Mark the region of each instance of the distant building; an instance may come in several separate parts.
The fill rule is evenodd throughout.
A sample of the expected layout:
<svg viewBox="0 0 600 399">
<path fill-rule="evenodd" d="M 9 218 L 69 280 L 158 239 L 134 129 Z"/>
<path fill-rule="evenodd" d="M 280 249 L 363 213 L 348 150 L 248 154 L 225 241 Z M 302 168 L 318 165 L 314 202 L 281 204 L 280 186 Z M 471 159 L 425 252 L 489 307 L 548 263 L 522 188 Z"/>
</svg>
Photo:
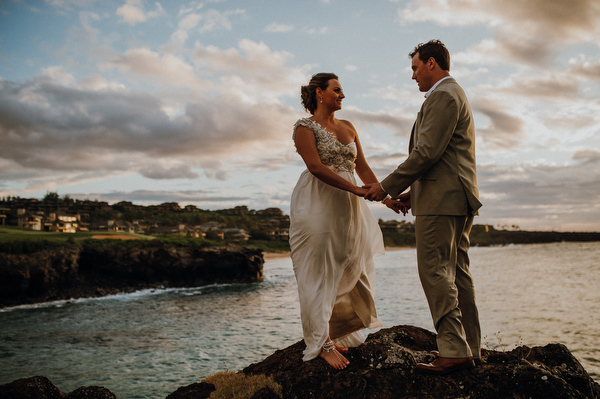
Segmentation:
<svg viewBox="0 0 600 399">
<path fill-rule="evenodd" d="M 217 210 L 216 212 L 221 214 L 232 215 L 253 215 L 257 213 L 253 210 L 249 210 L 247 206 L 243 205 L 241 206 L 237 206 L 233 208 L 229 209 Z"/>
<path fill-rule="evenodd" d="M 223 230 L 224 234 L 224 238 L 230 240 L 236 240 L 247 241 L 250 237 L 250 236 L 246 231 L 242 229 L 232 228 L 228 228 Z"/>
<path fill-rule="evenodd" d="M 0 217 L 1 225 L 4 226 L 6 221 L 6 216 L 7 218 L 6 212 L 10 211 L 10 208 L 0 208 Z"/>
<path fill-rule="evenodd" d="M 44 218 L 44 214 L 29 212 L 24 209 L 18 209 L 17 213 L 17 217 L 18 225 L 21 229 L 36 231 L 42 231 L 42 226 Z"/>
<path fill-rule="evenodd" d="M 270 240 L 289 240 L 289 229 L 287 228 L 275 228 L 277 229 L 272 229 L 266 230 L 267 235 L 272 239 Z"/>
<path fill-rule="evenodd" d="M 256 214 L 261 215 L 284 216 L 282 215 L 284 215 L 282 210 L 278 208 L 268 208 L 266 209 L 257 211 Z"/>
<path fill-rule="evenodd" d="M 45 217 L 43 224 L 44 226 L 44 231 L 52 232 L 71 233 L 75 233 L 79 230 L 80 220 L 80 216 L 76 214 L 70 214 L 62 212 L 51 212 L 46 219 Z"/>
</svg>

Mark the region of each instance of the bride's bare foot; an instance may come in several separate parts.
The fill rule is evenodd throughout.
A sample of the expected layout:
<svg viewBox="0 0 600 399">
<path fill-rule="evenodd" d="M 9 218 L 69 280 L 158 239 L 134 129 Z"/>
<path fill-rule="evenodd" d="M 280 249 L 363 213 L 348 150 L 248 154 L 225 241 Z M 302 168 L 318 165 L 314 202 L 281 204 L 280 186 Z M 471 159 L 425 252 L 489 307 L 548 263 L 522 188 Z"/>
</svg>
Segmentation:
<svg viewBox="0 0 600 399">
<path fill-rule="evenodd" d="M 348 352 L 348 348 L 344 346 L 340 345 L 336 343 L 334 343 L 335 347 L 337 351 L 342 353 Z"/>
<path fill-rule="evenodd" d="M 337 349 L 335 344 L 331 341 L 327 341 L 324 345 L 319 357 L 323 358 L 326 362 L 336 369 L 339 370 L 345 369 L 350 363 Z"/>
</svg>

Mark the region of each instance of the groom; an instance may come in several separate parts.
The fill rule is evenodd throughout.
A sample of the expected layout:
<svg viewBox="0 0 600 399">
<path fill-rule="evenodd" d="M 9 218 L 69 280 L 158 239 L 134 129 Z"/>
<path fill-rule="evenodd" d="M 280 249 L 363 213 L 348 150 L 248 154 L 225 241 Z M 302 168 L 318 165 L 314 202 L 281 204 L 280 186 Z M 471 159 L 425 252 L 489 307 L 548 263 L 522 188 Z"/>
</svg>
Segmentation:
<svg viewBox="0 0 600 399">
<path fill-rule="evenodd" d="M 473 367 L 480 362 L 480 347 L 481 335 L 473 281 L 469 271 L 469 237 L 474 217 L 482 205 L 479 201 L 476 175 L 474 123 L 469 103 L 463 90 L 449 74 L 450 57 L 445 45 L 437 40 L 418 45 L 411 54 L 413 78 L 426 97 L 412 129 L 407 159 L 393 172 L 379 183 L 369 184 L 363 187 L 370 189 L 364 197 L 369 200 L 382 200 L 389 195 L 396 200 L 396 211 L 411 208 L 415 219 L 418 271 L 437 333 L 438 357 L 430 364 L 419 363 L 416 367 L 419 371 L 434 374 L 443 374 Z M 409 186 L 411 191 L 403 193 Z"/>
</svg>

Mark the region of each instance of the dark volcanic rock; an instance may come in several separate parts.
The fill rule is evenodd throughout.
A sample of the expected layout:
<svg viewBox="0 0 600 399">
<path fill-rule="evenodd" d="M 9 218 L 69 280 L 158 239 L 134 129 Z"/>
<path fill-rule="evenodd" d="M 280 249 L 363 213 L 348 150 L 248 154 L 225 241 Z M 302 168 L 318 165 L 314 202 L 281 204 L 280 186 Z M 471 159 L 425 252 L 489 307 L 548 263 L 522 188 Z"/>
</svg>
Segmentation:
<svg viewBox="0 0 600 399">
<path fill-rule="evenodd" d="M 509 352 L 483 351 L 483 364 L 475 369 L 456 372 L 442 377 L 417 373 L 414 366 L 418 362 L 428 362 L 434 359 L 429 352 L 436 349 L 435 334 L 420 328 L 409 326 L 396 326 L 370 334 L 364 344 L 356 348 L 351 348 L 347 356 L 352 365 L 342 371 L 336 371 L 319 358 L 309 362 L 302 362 L 303 341 L 276 352 L 261 362 L 248 367 L 242 371 L 248 373 L 272 375 L 275 381 L 283 386 L 283 398 L 311 398 L 344 399 L 375 398 L 379 399 L 394 398 L 483 398 L 487 399 L 504 398 L 600 398 L 600 385 L 593 381 L 581 365 L 564 345 L 552 344 L 542 347 L 519 347 Z"/>
<path fill-rule="evenodd" d="M 118 399 L 113 393 L 104 387 L 91 386 L 87 387 L 81 387 L 69 394 L 62 393 L 56 386 L 54 386 L 48 378 L 41 376 L 38 376 L 29 378 L 16 380 L 8 384 L 0 385 L 0 398 L 5 399 Z"/>
<path fill-rule="evenodd" d="M 198 398 L 208 398 L 213 391 L 215 391 L 215 386 L 212 384 L 203 382 L 199 383 L 195 383 L 188 386 L 182 387 L 178 389 L 174 392 L 172 394 L 168 395 L 166 399 L 175 399 Z"/>
<path fill-rule="evenodd" d="M 237 246 L 215 247 L 195 247 L 191 246 L 173 247 L 156 240 L 151 242 L 129 242 L 121 244 L 86 244 L 82 246 L 68 245 L 54 249 L 19 255 L 0 253 L 0 307 L 62 299 L 99 296 L 148 288 L 171 287 L 192 287 L 218 283 L 242 283 L 263 281 L 263 251 Z"/>
<path fill-rule="evenodd" d="M 48 378 L 41 376 L 34 377 L 16 380 L 8 384 L 0 385 L 0 397 L 4 399 L 63 399 L 63 395 L 58 388 L 54 386 Z"/>
<path fill-rule="evenodd" d="M 475 369 L 460 371 L 443 376 L 420 374 L 415 371 L 415 363 L 434 360 L 429 351 L 436 349 L 435 334 L 421 328 L 410 326 L 396 326 L 370 334 L 364 344 L 356 348 L 351 348 L 347 356 L 352 363 L 346 370 L 336 371 L 319 358 L 309 362 L 302 362 L 303 340 L 276 352 L 261 362 L 249 366 L 241 372 L 248 374 L 268 374 L 283 387 L 282 397 L 266 387 L 257 391 L 251 399 L 306 399 L 310 398 L 345 399 L 439 398 L 498 399 L 528 399 L 547 398 L 551 399 L 600 398 L 600 385 L 592 379 L 564 345 L 550 344 L 543 347 L 519 347 L 509 352 L 483 350 L 483 364 Z M 83 387 L 69 394 L 61 393 L 46 377 L 31 377 L 0 386 L 0 399 L 61 399 L 115 399 L 114 395 L 108 389 L 100 387 Z M 203 382 L 182 387 L 169 395 L 166 399 L 207 399 L 215 389 L 214 385 Z"/>
</svg>

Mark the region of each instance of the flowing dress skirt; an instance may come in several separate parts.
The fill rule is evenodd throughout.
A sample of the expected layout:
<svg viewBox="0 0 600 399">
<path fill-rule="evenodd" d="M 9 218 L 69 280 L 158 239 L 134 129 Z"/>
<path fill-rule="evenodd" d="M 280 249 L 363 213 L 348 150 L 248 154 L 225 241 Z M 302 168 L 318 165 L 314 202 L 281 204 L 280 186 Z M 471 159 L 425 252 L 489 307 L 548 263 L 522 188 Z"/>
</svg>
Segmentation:
<svg viewBox="0 0 600 399">
<path fill-rule="evenodd" d="M 302 326 L 306 347 L 303 360 L 307 361 L 318 356 L 328 336 L 341 345 L 356 346 L 365 341 L 359 330 L 365 328 L 374 328 L 382 326 L 377 314 L 374 302 L 375 283 L 374 256 L 384 254 L 383 238 L 379 225 L 368 208 L 365 200 L 349 192 L 335 188 L 323 182 L 306 170 L 301 175 L 292 195 L 290 215 L 290 238 L 291 256 L 298 287 Z M 354 172 L 340 171 L 339 175 L 350 181 L 355 182 Z"/>
</svg>

